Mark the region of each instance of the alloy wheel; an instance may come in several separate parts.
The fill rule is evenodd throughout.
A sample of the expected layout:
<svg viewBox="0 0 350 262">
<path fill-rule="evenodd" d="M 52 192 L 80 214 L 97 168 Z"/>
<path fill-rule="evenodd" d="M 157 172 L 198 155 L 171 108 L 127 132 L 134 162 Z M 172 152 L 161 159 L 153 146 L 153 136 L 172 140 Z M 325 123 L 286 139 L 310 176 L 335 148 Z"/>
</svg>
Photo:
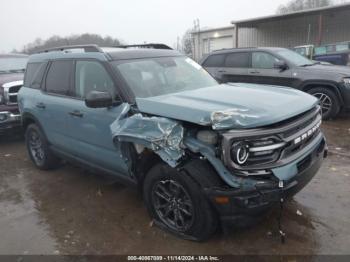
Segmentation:
<svg viewBox="0 0 350 262">
<path fill-rule="evenodd" d="M 328 113 L 332 108 L 333 102 L 332 104 L 332 100 L 327 94 L 323 93 L 314 93 L 313 95 L 320 101 L 320 105 L 322 110 L 322 114 L 324 115 Z"/>
<path fill-rule="evenodd" d="M 192 226 L 194 221 L 194 210 L 193 203 L 188 193 L 185 188 L 176 181 L 172 180 L 163 180 L 157 182 L 153 187 L 152 194 L 152 198 L 155 211 L 163 223 L 172 229 L 180 232 L 184 232 Z"/>
<path fill-rule="evenodd" d="M 43 144 L 41 140 L 40 136 L 36 131 L 32 130 L 30 133 L 28 142 L 30 152 L 34 160 L 37 165 L 41 165 L 42 164 L 44 160 L 45 154 L 43 147 Z"/>
</svg>

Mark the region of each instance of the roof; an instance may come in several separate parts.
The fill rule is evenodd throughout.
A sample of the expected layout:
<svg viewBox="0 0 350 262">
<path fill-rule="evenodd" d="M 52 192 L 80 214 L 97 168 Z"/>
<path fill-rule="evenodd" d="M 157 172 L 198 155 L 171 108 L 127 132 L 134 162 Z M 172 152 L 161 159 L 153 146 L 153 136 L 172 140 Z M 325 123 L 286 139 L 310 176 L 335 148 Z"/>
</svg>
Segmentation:
<svg viewBox="0 0 350 262">
<path fill-rule="evenodd" d="M 205 29 L 198 31 L 192 31 L 191 34 L 196 34 L 200 33 L 209 32 L 221 30 L 230 29 L 234 29 L 235 26 L 233 25 L 229 26 L 227 26 L 215 28 L 211 28 Z"/>
<path fill-rule="evenodd" d="M 160 49 L 133 49 L 115 48 L 106 53 L 110 56 L 111 60 L 115 60 L 136 59 L 145 58 L 160 57 L 182 56 L 184 55 L 180 53 L 179 52 L 174 50 Z"/>
<path fill-rule="evenodd" d="M 345 4 L 335 5 L 323 7 L 305 10 L 284 14 L 267 16 L 249 19 L 235 21 L 231 21 L 231 24 L 238 26 L 251 26 L 258 23 L 265 22 L 280 20 L 288 18 L 296 17 L 306 15 L 317 14 L 322 12 L 333 11 L 348 9 L 350 9 L 350 4 L 349 3 Z"/>
<path fill-rule="evenodd" d="M 244 48 L 234 48 L 222 49 L 214 51 L 213 52 L 213 53 L 218 54 L 230 52 L 239 52 L 259 50 L 262 51 L 266 50 L 267 51 L 276 51 L 285 49 L 286 48 L 276 47 L 246 47 Z"/>
<path fill-rule="evenodd" d="M 0 54 L 0 58 L 24 58 L 28 57 L 28 55 L 22 54 L 17 54 L 12 53 L 8 54 Z"/>
<path fill-rule="evenodd" d="M 55 48 L 51 49 L 35 54 L 31 55 L 29 59 L 29 63 L 41 62 L 54 59 L 68 59 L 66 58 L 75 59 L 96 59 L 102 61 L 121 60 L 132 59 L 136 59 L 158 57 L 181 56 L 183 55 L 177 51 L 169 49 L 136 48 L 129 48 L 107 47 L 101 48 L 97 46 L 93 45 L 84 45 L 82 46 L 68 46 Z M 73 51 L 74 48 L 77 51 Z"/>
</svg>

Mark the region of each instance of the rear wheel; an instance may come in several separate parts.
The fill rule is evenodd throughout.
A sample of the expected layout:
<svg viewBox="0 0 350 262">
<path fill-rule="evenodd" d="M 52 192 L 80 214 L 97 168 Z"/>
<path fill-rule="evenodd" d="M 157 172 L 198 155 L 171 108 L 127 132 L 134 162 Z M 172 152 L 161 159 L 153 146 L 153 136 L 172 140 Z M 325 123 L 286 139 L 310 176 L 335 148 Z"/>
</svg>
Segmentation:
<svg viewBox="0 0 350 262">
<path fill-rule="evenodd" d="M 331 90 L 328 88 L 322 87 L 318 87 L 320 88 L 312 88 L 312 89 L 308 91 L 308 93 L 316 97 L 320 101 L 320 105 L 322 110 L 323 119 L 327 120 L 333 118 L 339 113 L 340 109 L 339 101 L 336 94 Z"/>
<path fill-rule="evenodd" d="M 47 140 L 40 128 L 35 124 L 30 124 L 27 128 L 25 133 L 26 143 L 27 149 L 30 157 L 35 166 L 40 169 L 45 170 L 51 169 L 57 167 L 59 163 L 59 159 L 50 151 Z"/>
<path fill-rule="evenodd" d="M 217 228 L 218 222 L 217 216 L 206 198 L 201 191 L 200 186 L 190 177 L 185 173 L 180 172 L 164 164 L 158 164 L 150 170 L 145 179 L 143 189 L 145 202 L 148 210 L 157 225 L 183 238 L 198 241 L 202 241 L 208 238 L 214 233 Z"/>
</svg>

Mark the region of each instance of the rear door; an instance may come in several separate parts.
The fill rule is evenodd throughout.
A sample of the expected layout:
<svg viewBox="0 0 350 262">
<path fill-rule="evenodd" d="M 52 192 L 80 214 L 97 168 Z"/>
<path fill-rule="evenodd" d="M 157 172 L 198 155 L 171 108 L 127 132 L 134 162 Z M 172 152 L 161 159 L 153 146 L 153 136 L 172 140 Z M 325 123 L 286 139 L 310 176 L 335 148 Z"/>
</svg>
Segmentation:
<svg viewBox="0 0 350 262">
<path fill-rule="evenodd" d="M 281 60 L 273 55 L 267 52 L 259 51 L 255 51 L 257 52 L 252 52 L 251 59 L 251 68 L 248 70 L 250 82 L 260 84 L 276 85 L 285 86 L 292 86 L 293 82 L 292 73 L 290 69 L 283 70 L 276 68 L 274 68 L 274 64 Z"/>
<path fill-rule="evenodd" d="M 224 67 L 218 72 L 220 76 L 220 78 L 224 83 L 229 82 L 250 82 L 249 78 L 248 69 L 250 62 L 249 52 L 232 52 L 232 53 L 228 53 L 225 58 L 224 65 Z"/>
<path fill-rule="evenodd" d="M 67 126 L 67 116 L 65 108 L 65 104 L 71 99 L 69 93 L 71 82 L 73 64 L 73 60 L 57 60 L 50 63 L 44 82 L 44 90 L 40 92 L 35 100 L 35 108 L 36 112 L 35 115 L 38 119 L 50 143 L 60 149 L 66 151 L 71 147 L 69 140 L 67 140 L 68 131 Z"/>
</svg>

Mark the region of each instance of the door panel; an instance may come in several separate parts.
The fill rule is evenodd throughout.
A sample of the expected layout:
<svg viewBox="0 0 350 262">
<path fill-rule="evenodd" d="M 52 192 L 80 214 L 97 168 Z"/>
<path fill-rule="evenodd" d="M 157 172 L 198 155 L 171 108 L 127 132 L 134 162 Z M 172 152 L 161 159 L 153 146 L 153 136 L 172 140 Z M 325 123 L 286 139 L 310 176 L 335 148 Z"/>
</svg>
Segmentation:
<svg viewBox="0 0 350 262">
<path fill-rule="evenodd" d="M 292 76 L 292 72 L 290 69 L 282 70 L 274 68 L 274 63 L 280 60 L 271 54 L 264 52 L 252 52 L 252 61 L 251 63 L 252 67 L 248 71 L 252 83 L 272 85 L 288 86 L 292 86 L 293 80 Z"/>
<path fill-rule="evenodd" d="M 128 169 L 118 150 L 113 142 L 111 133 L 110 126 L 121 113 L 123 106 L 119 106 L 110 108 L 90 108 L 86 107 L 85 102 L 77 99 L 73 99 L 65 106 L 68 119 L 69 133 L 68 140 L 71 144 L 70 153 L 94 164 L 120 173 L 127 173 Z"/>
<path fill-rule="evenodd" d="M 96 61 L 87 60 L 76 61 L 74 73 L 75 77 L 74 87 L 72 91 L 76 98 L 69 101 L 69 104 L 65 105 L 69 132 L 69 139 L 72 145 L 70 151 L 72 154 L 82 158 L 94 164 L 113 171 L 127 174 L 128 168 L 123 159 L 120 153 L 113 143 L 110 126 L 121 113 L 123 107 L 119 106 L 108 108 L 88 108 L 85 104 L 84 99 L 88 93 L 92 91 L 109 92 L 114 98 L 118 97 L 114 83 L 107 71 L 102 64 Z"/>
</svg>

